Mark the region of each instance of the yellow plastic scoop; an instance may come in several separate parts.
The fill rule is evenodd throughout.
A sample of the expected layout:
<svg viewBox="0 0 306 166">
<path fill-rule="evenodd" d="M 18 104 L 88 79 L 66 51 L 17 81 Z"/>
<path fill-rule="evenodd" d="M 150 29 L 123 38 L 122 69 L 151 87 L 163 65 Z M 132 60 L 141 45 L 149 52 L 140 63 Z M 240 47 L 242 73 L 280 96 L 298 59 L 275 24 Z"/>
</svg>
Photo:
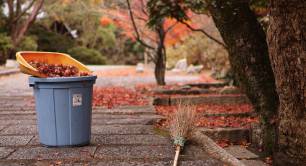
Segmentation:
<svg viewBox="0 0 306 166">
<path fill-rule="evenodd" d="M 16 58 L 19 64 L 20 71 L 26 74 L 30 75 L 44 78 L 48 76 L 47 75 L 40 73 L 36 68 L 32 67 L 29 63 L 31 61 L 35 61 L 42 62 L 50 64 L 57 64 L 70 65 L 74 66 L 78 68 L 80 72 L 92 72 L 84 65 L 67 54 L 61 53 L 51 52 L 47 52 L 27 51 L 23 51 L 21 52 L 17 52 L 16 54 Z"/>
</svg>

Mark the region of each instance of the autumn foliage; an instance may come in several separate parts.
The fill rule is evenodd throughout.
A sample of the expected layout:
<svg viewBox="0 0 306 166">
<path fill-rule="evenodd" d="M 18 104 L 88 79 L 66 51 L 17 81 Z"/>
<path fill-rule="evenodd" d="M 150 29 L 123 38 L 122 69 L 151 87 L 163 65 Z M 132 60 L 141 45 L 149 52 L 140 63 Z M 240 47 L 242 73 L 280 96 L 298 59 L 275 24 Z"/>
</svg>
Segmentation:
<svg viewBox="0 0 306 166">
<path fill-rule="evenodd" d="M 101 25 L 104 26 L 113 23 L 122 30 L 122 33 L 127 37 L 135 41 L 136 40 L 135 36 L 135 32 L 132 25 L 130 18 L 128 9 L 122 8 L 118 8 L 114 9 L 105 9 L 107 14 L 107 16 L 103 16 L 100 21 Z M 140 35 L 145 41 L 149 41 L 151 43 L 155 42 L 157 37 L 153 29 L 149 28 L 147 25 L 148 20 L 149 20 L 147 11 L 145 10 L 146 6 L 145 2 L 136 0 L 138 1 L 132 1 L 131 4 L 134 16 L 135 16 L 135 22 L 139 31 Z M 169 29 L 169 30 L 166 36 L 165 43 L 166 46 L 171 46 L 183 41 L 183 39 L 191 33 L 191 32 L 185 25 L 178 22 L 174 19 L 165 19 L 164 24 L 164 29 Z M 193 26 L 198 26 L 194 23 L 192 23 Z M 192 15 L 192 13 L 189 14 Z"/>
</svg>

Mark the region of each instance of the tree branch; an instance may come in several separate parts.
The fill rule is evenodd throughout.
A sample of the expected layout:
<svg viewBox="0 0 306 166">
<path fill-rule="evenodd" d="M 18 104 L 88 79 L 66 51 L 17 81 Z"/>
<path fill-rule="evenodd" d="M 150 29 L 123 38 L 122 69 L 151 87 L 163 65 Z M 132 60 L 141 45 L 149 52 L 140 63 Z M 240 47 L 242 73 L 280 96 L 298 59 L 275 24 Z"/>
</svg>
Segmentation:
<svg viewBox="0 0 306 166">
<path fill-rule="evenodd" d="M 12 20 L 14 16 L 14 4 L 13 0 L 7 0 L 7 3 L 9 11 L 9 20 Z"/>
<path fill-rule="evenodd" d="M 146 22 L 147 22 L 147 19 L 143 17 L 135 15 L 134 15 L 136 19 Z"/>
<path fill-rule="evenodd" d="M 145 5 L 143 4 L 145 4 L 143 0 L 141 0 L 141 10 L 143 13 L 144 14 L 147 16 L 148 16 L 148 14 L 145 9 Z"/>
<path fill-rule="evenodd" d="M 200 32 L 209 38 L 214 41 L 218 44 L 225 48 L 226 49 L 227 47 L 224 43 L 215 38 L 207 33 L 205 30 L 201 29 L 197 29 L 193 27 L 187 23 L 183 21 L 179 21 L 191 30 L 196 32 Z"/>
<path fill-rule="evenodd" d="M 126 0 L 128 7 L 129 12 L 133 27 L 136 34 L 136 40 L 141 44 L 146 47 L 150 49 L 153 49 L 154 51 L 155 48 L 149 45 L 142 40 L 141 41 L 140 35 L 135 22 L 133 13 L 130 5 L 130 1 L 128 0 Z"/>
<path fill-rule="evenodd" d="M 13 22 L 17 22 L 22 16 L 26 14 L 26 13 L 33 5 L 35 1 L 36 0 L 31 1 L 31 3 L 21 12 L 17 12 L 17 16 L 13 19 Z M 16 2 L 19 3 L 21 2 Z"/>
<path fill-rule="evenodd" d="M 168 27 L 165 31 L 165 33 L 167 33 L 175 27 L 179 22 L 177 20 L 177 22 Z"/>
<path fill-rule="evenodd" d="M 31 24 L 35 21 L 37 15 L 42 6 L 43 6 L 44 0 L 38 0 L 34 1 L 36 2 L 32 11 L 30 15 L 25 21 L 24 23 L 18 31 L 16 37 L 13 41 L 15 46 L 18 45 L 21 40 Z"/>
</svg>

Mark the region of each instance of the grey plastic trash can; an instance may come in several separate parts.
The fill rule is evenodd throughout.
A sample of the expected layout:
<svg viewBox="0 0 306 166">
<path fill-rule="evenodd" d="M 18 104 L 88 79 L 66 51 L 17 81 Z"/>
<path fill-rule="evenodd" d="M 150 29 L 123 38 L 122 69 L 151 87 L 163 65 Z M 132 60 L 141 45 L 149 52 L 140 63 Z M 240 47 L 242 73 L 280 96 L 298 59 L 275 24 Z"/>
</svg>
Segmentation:
<svg viewBox="0 0 306 166">
<path fill-rule="evenodd" d="M 29 77 L 29 86 L 34 88 L 34 92 L 38 124 L 39 138 L 41 144 L 48 146 L 82 146 L 90 144 L 91 130 L 91 123 L 92 101 L 93 85 L 96 79 L 96 76 L 88 76 L 84 77 L 71 77 L 49 78 L 45 78 Z"/>
</svg>

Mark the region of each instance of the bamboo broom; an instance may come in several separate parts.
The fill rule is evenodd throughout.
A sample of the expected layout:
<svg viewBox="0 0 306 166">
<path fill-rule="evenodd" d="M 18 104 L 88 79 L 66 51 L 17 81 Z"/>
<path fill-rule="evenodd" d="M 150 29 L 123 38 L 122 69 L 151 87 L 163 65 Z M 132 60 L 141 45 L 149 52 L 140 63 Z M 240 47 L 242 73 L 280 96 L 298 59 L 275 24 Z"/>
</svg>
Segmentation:
<svg viewBox="0 0 306 166">
<path fill-rule="evenodd" d="M 244 166 L 246 165 L 220 147 L 211 139 L 204 134 L 197 131 L 195 125 L 199 117 L 197 114 L 195 107 L 187 104 L 183 104 L 179 102 L 177 111 L 174 113 L 170 123 L 170 134 L 174 141 L 174 145 L 176 146 L 176 151 L 174 159 L 173 166 L 177 166 L 180 152 L 184 145 L 187 140 L 191 140 L 201 145 L 202 149 L 215 158 L 231 166 Z"/>
<path fill-rule="evenodd" d="M 174 113 L 170 123 L 170 134 L 174 141 L 174 145 L 176 146 L 176 151 L 173 166 L 177 166 L 178 162 L 179 155 L 181 150 L 184 146 L 185 142 L 190 138 L 195 129 L 195 123 L 197 120 L 197 116 L 195 107 L 192 106 L 187 104 L 183 104 L 180 102 L 178 106 L 178 110 Z"/>
</svg>

